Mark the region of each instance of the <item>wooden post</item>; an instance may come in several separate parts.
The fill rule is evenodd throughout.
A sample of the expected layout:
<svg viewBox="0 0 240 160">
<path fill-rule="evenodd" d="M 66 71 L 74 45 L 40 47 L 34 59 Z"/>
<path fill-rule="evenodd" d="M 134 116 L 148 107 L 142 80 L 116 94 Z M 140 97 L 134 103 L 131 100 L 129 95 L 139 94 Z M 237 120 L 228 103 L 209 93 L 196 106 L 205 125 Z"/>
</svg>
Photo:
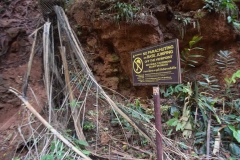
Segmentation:
<svg viewBox="0 0 240 160">
<path fill-rule="evenodd" d="M 157 160 L 163 160 L 163 151 L 162 142 L 162 138 L 160 134 L 162 134 L 162 127 L 161 118 L 160 103 L 159 86 L 155 87 L 153 87 L 153 92 L 154 104 L 155 120 L 155 126 L 157 130 L 156 133 L 156 138 L 157 154 Z"/>
</svg>

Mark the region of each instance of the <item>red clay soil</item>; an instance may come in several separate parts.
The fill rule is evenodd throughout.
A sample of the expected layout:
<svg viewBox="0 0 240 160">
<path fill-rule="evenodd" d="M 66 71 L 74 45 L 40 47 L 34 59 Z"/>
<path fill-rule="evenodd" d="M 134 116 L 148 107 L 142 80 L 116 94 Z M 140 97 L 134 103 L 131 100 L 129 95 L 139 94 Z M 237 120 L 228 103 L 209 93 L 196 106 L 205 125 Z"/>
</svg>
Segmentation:
<svg viewBox="0 0 240 160">
<path fill-rule="evenodd" d="M 149 97 L 152 95 L 152 91 L 151 87 L 132 87 L 132 70 L 130 53 L 136 50 L 166 41 L 170 39 L 178 38 L 180 42 L 180 52 L 183 48 L 188 47 L 188 43 L 194 36 L 199 35 L 203 37 L 201 41 L 196 46 L 204 48 L 205 49 L 192 54 L 200 54 L 204 56 L 203 58 L 197 58 L 198 63 L 196 68 L 189 68 L 190 70 L 189 74 L 183 75 L 183 80 L 191 80 L 202 79 L 201 74 L 208 74 L 219 79 L 221 86 L 224 86 L 224 79 L 227 75 L 230 76 L 240 68 L 240 63 L 235 63 L 232 67 L 232 69 L 220 70 L 215 60 L 220 50 L 228 50 L 232 52 L 232 57 L 236 58 L 236 62 L 238 62 L 240 58 L 239 49 L 239 41 L 237 38 L 237 34 L 231 25 L 227 23 L 226 17 L 222 14 L 212 13 L 202 10 L 202 16 L 199 20 L 199 29 L 191 24 L 186 25 L 184 28 L 186 31 L 183 38 L 183 40 L 179 31 L 182 25 L 180 21 L 175 19 L 173 15 L 169 19 L 169 14 L 172 14 L 170 9 L 174 9 L 186 12 L 178 12 L 184 16 L 194 20 L 198 12 L 204 5 L 202 1 L 182 0 L 172 4 L 170 0 L 168 5 L 162 5 L 152 8 L 152 15 L 144 14 L 144 16 L 132 22 L 127 23 L 123 21 L 118 21 L 110 20 L 112 16 L 110 12 L 108 17 L 106 13 L 105 13 L 107 9 L 104 10 L 104 2 L 97 4 L 87 1 L 82 1 L 74 5 L 70 11 L 69 16 L 75 20 L 75 24 L 74 24 L 76 32 L 82 31 L 79 37 L 85 51 L 89 57 L 89 64 L 99 83 L 108 87 L 114 89 L 127 96 L 132 95 L 143 97 Z"/>
<path fill-rule="evenodd" d="M 4 159 L 8 160 L 12 158 L 16 150 L 16 145 L 22 142 L 17 129 L 25 117 L 24 107 L 18 97 L 8 91 L 9 87 L 12 87 L 22 92 L 22 88 L 25 74 L 26 74 L 29 57 L 33 40 L 33 38 L 28 36 L 37 28 L 41 21 L 41 15 L 37 7 L 38 7 L 36 1 L 28 0 L 4 0 L 0 2 L 0 74 L 0 159 Z M 29 84 L 32 89 L 37 96 L 39 104 L 37 105 L 32 93 L 28 90 L 27 98 L 30 103 L 32 103 L 36 110 L 40 112 L 44 106 L 45 100 L 45 93 L 42 76 L 42 60 L 41 56 L 38 52 L 34 58 L 32 68 L 31 76 Z M 41 46 L 37 49 L 41 50 Z"/>
</svg>

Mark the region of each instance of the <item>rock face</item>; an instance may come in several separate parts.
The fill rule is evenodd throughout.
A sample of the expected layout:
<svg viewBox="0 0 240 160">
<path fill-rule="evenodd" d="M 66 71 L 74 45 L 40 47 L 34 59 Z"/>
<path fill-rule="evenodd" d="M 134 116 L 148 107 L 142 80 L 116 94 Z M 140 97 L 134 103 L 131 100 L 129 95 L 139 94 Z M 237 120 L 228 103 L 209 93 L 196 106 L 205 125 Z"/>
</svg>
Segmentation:
<svg viewBox="0 0 240 160">
<path fill-rule="evenodd" d="M 204 0 L 197 0 L 199 1 L 191 0 L 182 0 L 179 5 L 182 9 L 184 11 L 192 11 L 200 9 L 204 6 Z"/>
<path fill-rule="evenodd" d="M 105 21 L 101 19 L 96 19 L 92 21 L 84 15 L 92 15 L 91 11 L 80 6 L 86 5 L 91 6 L 91 4 L 84 2 L 83 4 L 81 3 L 73 7 L 72 14 L 77 23 L 81 27 L 84 32 L 84 34 L 79 36 L 81 41 L 87 52 L 94 53 L 90 55 L 94 60 L 93 62 L 89 64 L 92 68 L 97 80 L 103 85 L 110 88 L 120 91 L 124 92 L 124 90 L 132 91 L 136 90 L 132 86 L 131 82 L 132 78 L 131 52 L 138 49 L 156 44 L 162 42 L 163 42 L 164 38 L 162 32 L 159 27 L 159 23 L 155 16 L 151 15 L 142 15 L 142 18 L 136 24 L 121 22 L 117 23 L 115 22 Z"/>
<path fill-rule="evenodd" d="M 233 55 L 235 58 L 239 59 L 239 55 L 236 55 L 238 42 L 235 41 L 236 37 L 236 33 L 230 25 L 226 23 L 226 19 L 223 15 L 214 13 L 207 13 L 202 9 L 200 14 L 199 11 L 204 5 L 203 1 L 182 0 L 177 2 L 167 1 L 167 5 L 158 5 L 151 9 L 151 14 L 140 13 L 138 19 L 127 23 L 122 21 L 115 22 L 110 20 L 109 16 L 104 15 L 104 10 L 109 5 L 97 4 L 87 1 L 82 1 L 72 7 L 70 14 L 70 17 L 74 18 L 78 27 L 77 32 L 81 31 L 79 38 L 86 52 L 89 53 L 89 64 L 91 67 L 95 76 L 99 83 L 127 95 L 131 92 L 140 96 L 148 96 L 152 95 L 150 87 L 141 87 L 141 89 L 132 86 L 132 75 L 131 52 L 136 50 L 176 38 L 180 39 L 180 52 L 183 48 L 188 47 L 188 43 L 194 35 L 199 35 L 203 36 L 202 40 L 196 45 L 205 49 L 206 50 L 195 53 L 203 55 L 205 57 L 197 59 L 198 62 L 197 67 L 194 71 L 195 75 L 192 77 L 196 78 L 203 73 L 218 76 L 218 78 L 223 79 L 224 77 L 220 76 L 217 66 L 214 59 L 218 57 L 215 54 L 219 52 L 219 48 L 226 49 L 232 49 Z M 177 8 L 184 12 L 179 12 L 180 20 L 176 19 L 173 9 Z M 188 18 L 189 22 L 185 25 L 184 22 Z M 181 31 L 185 32 L 183 37 Z M 207 73 L 203 71 L 208 68 Z M 210 67 L 211 64 L 215 67 Z M 238 68 L 239 64 L 235 67 Z"/>
<path fill-rule="evenodd" d="M 29 56 L 31 51 L 32 37 L 28 37 L 37 27 L 40 14 L 36 9 L 37 5 L 36 1 L 32 2 L 25 0 L 20 1 L 16 0 L 10 1 L 0 1 L 0 72 L 0 145 L 1 143 L 0 154 L 1 160 L 13 159 L 15 155 L 17 145 L 23 141 L 17 130 L 18 128 L 27 116 L 26 111 L 23 106 L 21 100 L 8 90 L 10 86 L 21 92 L 24 81 L 24 77 L 28 67 Z M 44 106 L 46 98 L 45 93 L 44 86 L 42 82 L 42 58 L 37 54 L 36 54 L 33 61 L 31 76 L 29 84 L 33 89 L 34 94 L 36 94 L 39 101 L 39 105 L 33 102 L 35 101 L 34 95 L 29 92 L 27 93 L 28 99 L 33 105 L 38 112 L 40 112 Z M 28 136 L 25 131 L 22 136 Z"/>
</svg>

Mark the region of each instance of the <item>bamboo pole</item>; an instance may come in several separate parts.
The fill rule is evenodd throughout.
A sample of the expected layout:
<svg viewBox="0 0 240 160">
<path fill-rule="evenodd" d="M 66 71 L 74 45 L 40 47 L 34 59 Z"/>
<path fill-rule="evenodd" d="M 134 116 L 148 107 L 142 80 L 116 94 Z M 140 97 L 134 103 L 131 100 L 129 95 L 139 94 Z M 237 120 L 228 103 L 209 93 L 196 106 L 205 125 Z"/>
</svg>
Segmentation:
<svg viewBox="0 0 240 160">
<path fill-rule="evenodd" d="M 31 71 L 33 59 L 34 58 L 36 45 L 37 37 L 38 29 L 34 34 L 34 39 L 31 50 L 30 58 L 29 58 L 27 71 L 24 84 L 23 87 L 23 96 L 26 97 L 27 93 L 28 84 Z"/>
<path fill-rule="evenodd" d="M 65 47 L 61 46 L 62 47 L 59 47 L 60 52 L 63 64 L 65 79 L 65 80 L 67 87 L 69 95 L 69 102 L 73 102 L 74 100 L 73 92 L 70 85 L 70 80 L 68 68 L 67 63 L 66 56 L 66 52 L 65 54 L 66 50 Z M 72 109 L 72 113 L 74 124 L 78 138 L 81 140 L 82 140 L 86 141 L 85 137 L 83 133 L 78 114 L 76 107 L 75 106 L 75 110 L 74 108 L 70 108 Z"/>
</svg>

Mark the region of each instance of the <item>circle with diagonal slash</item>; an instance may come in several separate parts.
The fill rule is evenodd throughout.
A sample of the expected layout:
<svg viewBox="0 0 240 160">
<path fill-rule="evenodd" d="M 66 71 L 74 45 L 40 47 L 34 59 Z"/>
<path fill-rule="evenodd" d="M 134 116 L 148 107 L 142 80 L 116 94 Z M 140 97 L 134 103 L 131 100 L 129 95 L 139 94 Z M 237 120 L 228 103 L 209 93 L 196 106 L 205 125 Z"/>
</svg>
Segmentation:
<svg viewBox="0 0 240 160">
<path fill-rule="evenodd" d="M 133 69 L 135 73 L 140 74 L 142 72 L 143 68 L 143 62 L 141 58 L 138 57 L 134 59 L 133 64 Z"/>
</svg>

